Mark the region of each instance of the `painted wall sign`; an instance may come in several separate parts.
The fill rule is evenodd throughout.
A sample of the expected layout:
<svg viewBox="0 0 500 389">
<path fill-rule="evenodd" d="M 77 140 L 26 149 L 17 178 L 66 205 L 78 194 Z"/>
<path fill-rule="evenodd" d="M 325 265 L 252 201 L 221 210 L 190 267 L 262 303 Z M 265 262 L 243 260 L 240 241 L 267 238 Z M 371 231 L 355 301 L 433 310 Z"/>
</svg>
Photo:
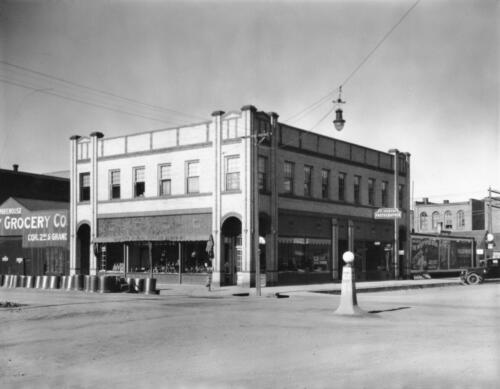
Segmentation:
<svg viewBox="0 0 500 389">
<path fill-rule="evenodd" d="M 23 207 L 9 207 L 0 208 L 0 236 L 22 236 L 22 243 L 23 247 L 67 246 L 69 239 L 69 220 L 68 211 L 64 209 L 58 210 L 47 210 L 31 211 Z"/>
</svg>

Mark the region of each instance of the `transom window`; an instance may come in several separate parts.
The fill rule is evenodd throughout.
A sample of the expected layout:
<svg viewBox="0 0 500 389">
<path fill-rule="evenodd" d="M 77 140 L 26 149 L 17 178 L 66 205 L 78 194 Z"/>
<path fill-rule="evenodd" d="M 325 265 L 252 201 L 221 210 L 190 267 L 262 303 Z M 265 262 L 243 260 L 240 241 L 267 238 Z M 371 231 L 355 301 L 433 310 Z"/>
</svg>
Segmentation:
<svg viewBox="0 0 500 389">
<path fill-rule="evenodd" d="M 145 191 L 145 168 L 143 167 L 136 167 L 138 168 L 134 168 L 134 197 L 144 197 Z"/>
<path fill-rule="evenodd" d="M 159 195 L 162 196 L 166 196 L 171 195 L 171 164 L 160 165 L 159 178 Z"/>
<path fill-rule="evenodd" d="M 225 158 L 226 182 L 226 191 L 236 190 L 240 190 L 240 160 L 239 156 L 230 156 Z"/>
<path fill-rule="evenodd" d="M 187 184 L 186 182 L 187 189 L 187 193 L 199 193 L 199 161 L 189 161 L 191 162 L 187 162 Z"/>
</svg>

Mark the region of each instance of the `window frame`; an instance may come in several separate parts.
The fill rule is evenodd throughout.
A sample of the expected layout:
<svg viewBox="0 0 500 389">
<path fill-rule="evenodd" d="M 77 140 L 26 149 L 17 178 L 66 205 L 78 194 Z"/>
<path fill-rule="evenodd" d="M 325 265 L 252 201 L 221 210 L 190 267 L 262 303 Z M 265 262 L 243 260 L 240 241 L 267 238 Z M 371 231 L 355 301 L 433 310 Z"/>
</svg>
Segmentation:
<svg viewBox="0 0 500 389">
<path fill-rule="evenodd" d="M 341 201 L 345 201 L 346 197 L 345 194 L 347 173 L 341 172 L 339 172 L 338 181 L 338 200 Z"/>
<path fill-rule="evenodd" d="M 230 192 L 239 191 L 241 188 L 241 180 L 240 182 L 241 173 L 240 154 L 225 156 L 224 161 L 224 187 L 226 192 Z M 229 171 L 229 162 L 233 160 L 237 160 L 238 165 L 238 169 L 235 171 Z M 232 186 L 235 181 L 236 185 Z"/>
<path fill-rule="evenodd" d="M 167 197 L 172 195 L 172 176 L 171 172 L 172 164 L 170 163 L 163 163 L 158 165 L 158 196 L 161 197 Z M 170 168 L 169 177 L 164 179 L 162 177 L 162 169 L 167 167 L 168 167 Z M 168 193 L 164 193 L 163 188 L 163 183 L 169 182 L 168 189 Z"/>
<path fill-rule="evenodd" d="M 330 190 L 329 191 L 330 174 L 330 170 L 328 169 L 322 168 L 321 171 L 321 191 L 322 199 L 328 199 Z"/>
<path fill-rule="evenodd" d="M 133 188 L 132 194 L 133 192 L 133 198 L 142 198 L 146 197 L 145 193 L 146 185 L 145 187 L 146 182 L 146 178 L 145 176 L 146 171 L 145 166 L 136 166 L 138 167 L 133 167 L 132 178 L 133 176 Z M 143 180 L 138 182 L 137 177 L 137 172 L 141 171 L 142 169 L 143 175 Z M 143 184 L 143 185 L 141 194 L 138 194 L 138 184 Z"/>
<path fill-rule="evenodd" d="M 294 194 L 294 183 L 295 167 L 295 163 L 290 161 L 284 161 L 283 168 L 283 192 L 286 194 Z M 285 167 L 289 166 L 290 168 L 289 175 L 288 173 L 288 169 Z M 287 182 L 289 187 L 287 190 Z"/>
<path fill-rule="evenodd" d="M 312 197 L 312 190 L 313 170 L 313 166 L 309 165 L 304 165 L 303 169 L 304 173 L 304 190 L 303 195 L 306 197 Z"/>
<path fill-rule="evenodd" d="M 267 182 L 268 176 L 268 158 L 265 156 L 259 155 L 258 158 L 258 186 L 259 192 L 264 193 L 268 191 L 268 186 Z M 263 162 L 263 169 L 261 169 L 262 165 L 261 166 L 261 162 Z"/>
<path fill-rule="evenodd" d="M 200 162 L 199 158 L 194 160 L 190 160 L 185 162 L 185 174 L 186 178 L 185 183 L 186 187 L 185 188 L 185 193 L 188 194 L 193 194 L 200 193 L 199 182 L 200 184 Z M 189 169 L 191 164 L 198 164 L 198 175 L 194 176 L 190 176 L 189 173 L 190 169 Z M 191 179 L 197 179 L 197 190 L 195 191 L 190 190 L 190 185 Z"/>
<path fill-rule="evenodd" d="M 109 199 L 112 200 L 117 200 L 121 199 L 121 169 L 110 169 L 108 174 L 109 190 Z M 118 184 L 114 184 L 113 181 L 113 175 L 114 173 L 118 173 Z M 118 190 L 118 194 L 116 197 L 114 194 L 114 189 L 117 188 Z"/>
<path fill-rule="evenodd" d="M 368 195 L 368 204 L 374 206 L 375 204 L 375 194 L 376 180 L 373 178 L 368 178 L 368 185 L 367 189 Z"/>
<path fill-rule="evenodd" d="M 381 184 L 381 203 L 382 207 L 388 207 L 388 192 L 389 182 L 387 181 L 382 181 Z"/>
<path fill-rule="evenodd" d="M 82 172 L 80 173 L 79 174 L 79 202 L 86 202 L 90 201 L 90 187 L 91 189 L 90 180 L 90 172 Z M 84 177 L 88 177 L 88 186 L 83 186 Z M 84 193 L 88 195 L 84 197 L 89 197 L 84 199 L 83 196 Z M 88 192 L 88 193 L 85 192 L 89 191 Z"/>
<path fill-rule="evenodd" d="M 361 204 L 361 176 L 357 175 L 354 175 L 353 184 L 353 199 L 355 204 Z"/>
</svg>

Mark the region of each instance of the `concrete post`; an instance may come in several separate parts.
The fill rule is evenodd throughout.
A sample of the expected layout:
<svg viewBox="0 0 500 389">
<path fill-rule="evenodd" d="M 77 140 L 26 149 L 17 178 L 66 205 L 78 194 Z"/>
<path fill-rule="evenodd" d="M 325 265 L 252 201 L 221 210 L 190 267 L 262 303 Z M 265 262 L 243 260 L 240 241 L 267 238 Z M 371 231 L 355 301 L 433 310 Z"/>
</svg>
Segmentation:
<svg viewBox="0 0 500 389">
<path fill-rule="evenodd" d="M 357 300 L 355 282 L 355 270 L 353 265 L 354 259 L 354 253 L 348 251 L 343 254 L 343 260 L 347 264 L 343 266 L 341 290 L 341 297 L 339 306 L 334 313 L 340 315 L 362 315 L 366 313 L 358 307 Z"/>
<path fill-rule="evenodd" d="M 214 160 L 214 173 L 213 194 L 212 217 L 212 232 L 214 243 L 213 249 L 212 270 L 212 286 L 216 287 L 220 287 L 221 281 L 221 271 L 222 267 L 221 260 L 221 247 L 222 243 L 221 230 L 221 209 L 222 173 L 221 158 L 222 154 L 221 149 L 222 127 L 222 115 L 224 115 L 224 111 L 216 111 L 212 113 L 214 130 L 214 137 L 213 142 L 214 152 L 213 156 Z"/>
<path fill-rule="evenodd" d="M 91 223 L 90 227 L 91 231 L 90 248 L 90 259 L 89 274 L 96 276 L 97 274 L 97 258 L 93 249 L 93 243 L 98 234 L 97 230 L 98 200 L 98 147 L 99 141 L 104 135 L 100 132 L 94 132 L 90 134 L 91 140 L 91 153 L 90 157 L 91 163 L 91 186 L 90 195 L 91 217 Z"/>
<path fill-rule="evenodd" d="M 77 235 L 76 237 L 77 215 L 77 203 L 79 199 L 78 192 L 78 188 L 79 184 L 77 168 L 77 146 L 80 136 L 76 135 L 70 137 L 70 213 L 69 217 L 70 235 L 69 243 L 70 263 L 70 275 L 75 275 L 79 270 L 76 263 L 76 243 Z"/>
</svg>

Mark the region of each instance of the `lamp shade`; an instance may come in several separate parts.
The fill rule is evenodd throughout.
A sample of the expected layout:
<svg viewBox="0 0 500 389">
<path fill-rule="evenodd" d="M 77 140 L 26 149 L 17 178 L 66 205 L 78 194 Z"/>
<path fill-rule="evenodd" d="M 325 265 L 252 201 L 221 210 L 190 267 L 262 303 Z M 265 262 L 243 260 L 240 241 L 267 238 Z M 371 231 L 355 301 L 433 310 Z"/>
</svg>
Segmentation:
<svg viewBox="0 0 500 389">
<path fill-rule="evenodd" d="M 340 131 L 343 129 L 345 122 L 342 115 L 343 113 L 342 108 L 341 110 L 340 108 L 336 110 L 336 117 L 334 121 L 333 122 L 337 130 Z"/>
</svg>

